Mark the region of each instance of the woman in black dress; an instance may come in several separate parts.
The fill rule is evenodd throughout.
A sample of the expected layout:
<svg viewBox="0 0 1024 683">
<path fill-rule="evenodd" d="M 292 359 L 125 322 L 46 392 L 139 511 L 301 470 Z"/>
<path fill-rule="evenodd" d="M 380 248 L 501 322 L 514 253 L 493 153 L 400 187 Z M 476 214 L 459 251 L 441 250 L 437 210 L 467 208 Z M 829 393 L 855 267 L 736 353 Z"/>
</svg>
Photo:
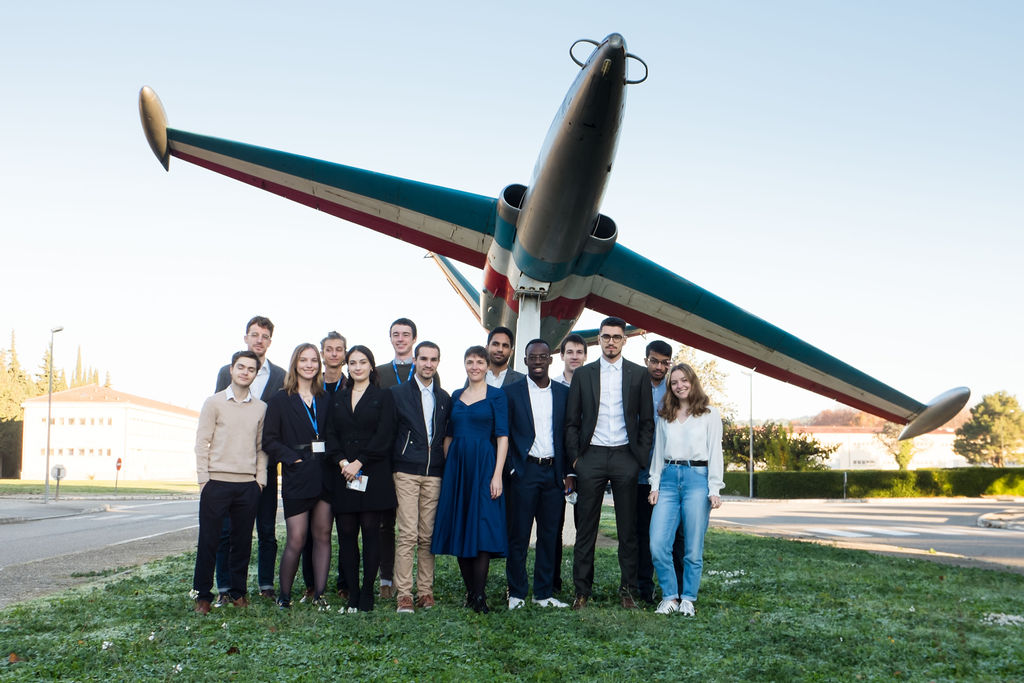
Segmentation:
<svg viewBox="0 0 1024 683">
<path fill-rule="evenodd" d="M 331 540 L 332 508 L 324 488 L 326 453 L 324 428 L 328 410 L 328 399 L 324 391 L 319 351 L 315 345 L 306 342 L 294 350 L 282 389 L 268 400 L 263 433 L 263 450 L 275 461 L 282 464 L 282 495 L 287 537 L 280 563 L 279 593 L 278 604 L 283 608 L 291 607 L 291 590 L 308 531 L 313 534 L 314 604 L 324 610 L 327 606 L 324 594 L 331 555 Z"/>
<path fill-rule="evenodd" d="M 327 424 L 328 454 L 333 465 L 331 478 L 332 500 L 341 536 L 340 541 L 343 570 L 349 590 L 348 612 L 373 610 L 374 585 L 380 562 L 380 525 L 382 512 L 396 507 L 390 457 L 394 442 L 395 422 L 393 400 L 390 391 L 378 387 L 373 354 L 366 346 L 356 345 L 349 350 L 346 357 L 349 373 L 349 382 L 333 399 Z M 362 583 L 358 581 L 360 558 L 357 538 L 361 529 L 362 533 Z"/>
</svg>

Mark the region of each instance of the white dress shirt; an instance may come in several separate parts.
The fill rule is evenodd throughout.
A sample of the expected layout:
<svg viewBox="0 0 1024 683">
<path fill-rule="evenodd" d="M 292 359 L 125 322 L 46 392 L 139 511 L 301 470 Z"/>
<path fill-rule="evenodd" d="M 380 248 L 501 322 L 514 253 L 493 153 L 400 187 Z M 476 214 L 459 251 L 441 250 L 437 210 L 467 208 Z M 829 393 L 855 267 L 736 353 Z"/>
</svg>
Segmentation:
<svg viewBox="0 0 1024 683">
<path fill-rule="evenodd" d="M 508 365 L 506 368 L 496 375 L 489 369 L 486 371 L 485 378 L 486 384 L 492 387 L 501 388 L 508 370 Z"/>
<path fill-rule="evenodd" d="M 224 392 L 226 400 L 230 401 L 239 402 L 235 396 L 231 386 L 230 384 Z M 248 394 L 240 403 L 246 403 L 254 400 L 253 392 L 250 386 Z"/>
<path fill-rule="evenodd" d="M 433 437 L 433 420 L 435 405 L 435 401 L 432 382 L 429 386 L 423 384 L 419 377 L 414 374 L 414 379 L 419 387 L 421 399 L 424 422 L 426 430 L 428 449 Z"/>
<path fill-rule="evenodd" d="M 547 387 L 542 388 L 537 385 L 532 378 L 527 377 L 527 382 L 535 432 L 535 440 L 529 451 L 528 455 L 539 458 L 554 458 L 553 430 L 553 412 L 552 391 L 550 381 Z"/>
<path fill-rule="evenodd" d="M 595 431 L 591 441 L 591 445 L 610 447 L 628 445 L 628 436 L 625 423 L 622 395 L 622 372 L 623 360 L 621 355 L 615 363 L 609 363 L 603 355 L 599 360 L 600 366 L 600 401 Z"/>
<path fill-rule="evenodd" d="M 265 359 L 263 360 L 250 387 L 250 392 L 254 397 L 258 397 L 262 399 L 266 387 L 269 380 L 270 370 L 270 362 Z"/>
<path fill-rule="evenodd" d="M 650 482 L 652 491 L 658 490 L 660 479 L 666 460 L 708 461 L 708 481 L 709 495 L 718 495 L 724 486 L 723 475 L 724 469 L 722 444 L 723 430 L 722 418 L 718 409 L 710 406 L 709 412 L 699 416 L 689 416 L 681 424 L 678 420 L 668 421 L 662 419 L 657 421 L 654 452 L 650 466 Z"/>
</svg>

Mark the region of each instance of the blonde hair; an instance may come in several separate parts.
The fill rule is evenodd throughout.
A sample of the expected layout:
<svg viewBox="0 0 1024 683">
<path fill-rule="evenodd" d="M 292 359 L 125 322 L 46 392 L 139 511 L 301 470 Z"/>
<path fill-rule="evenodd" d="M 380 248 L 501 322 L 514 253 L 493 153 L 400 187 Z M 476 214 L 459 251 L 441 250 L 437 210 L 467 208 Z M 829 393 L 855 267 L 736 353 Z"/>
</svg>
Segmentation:
<svg viewBox="0 0 1024 683">
<path fill-rule="evenodd" d="M 704 391 L 698 377 L 691 366 L 685 363 L 679 363 L 672 367 L 665 379 L 669 384 L 661 405 L 658 409 L 658 415 L 669 422 L 676 419 L 682 407 L 680 400 L 671 389 L 671 376 L 678 371 L 682 372 L 690 384 L 690 388 L 688 400 L 689 414 L 696 416 L 705 414 L 710 411 L 708 395 Z"/>
</svg>

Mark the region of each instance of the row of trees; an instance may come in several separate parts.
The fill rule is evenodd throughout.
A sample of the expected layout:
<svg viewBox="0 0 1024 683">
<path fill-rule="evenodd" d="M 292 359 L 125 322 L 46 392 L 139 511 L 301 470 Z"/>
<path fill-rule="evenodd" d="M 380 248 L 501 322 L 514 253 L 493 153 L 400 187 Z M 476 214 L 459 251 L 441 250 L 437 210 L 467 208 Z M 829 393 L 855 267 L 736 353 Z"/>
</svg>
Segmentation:
<svg viewBox="0 0 1024 683">
<path fill-rule="evenodd" d="M 27 371 L 20 362 L 16 348 L 15 335 L 12 331 L 9 349 L 0 349 L 0 477 L 15 477 L 20 469 L 22 442 L 23 420 L 22 403 L 27 399 L 46 394 L 49 388 L 50 356 L 47 348 L 34 374 Z M 90 384 L 99 384 L 100 373 L 98 369 L 84 365 L 79 347 L 74 371 L 69 382 L 64 369 L 54 368 L 53 387 L 55 392 Z M 111 379 L 108 371 L 105 380 L 105 386 L 110 386 Z"/>
</svg>

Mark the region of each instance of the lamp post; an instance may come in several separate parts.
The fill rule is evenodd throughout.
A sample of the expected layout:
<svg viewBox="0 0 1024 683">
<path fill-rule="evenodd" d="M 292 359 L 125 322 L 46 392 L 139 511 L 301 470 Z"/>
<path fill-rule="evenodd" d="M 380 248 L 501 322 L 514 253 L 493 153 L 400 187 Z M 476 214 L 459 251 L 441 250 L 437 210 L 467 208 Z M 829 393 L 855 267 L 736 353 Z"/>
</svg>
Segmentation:
<svg viewBox="0 0 1024 683">
<path fill-rule="evenodd" d="M 749 498 L 753 499 L 754 493 L 754 453 L 753 406 L 753 377 L 757 367 L 755 367 L 750 370 L 741 370 L 742 374 L 747 375 L 749 378 L 749 461 L 748 465 L 749 475 Z"/>
<path fill-rule="evenodd" d="M 53 356 L 54 335 L 64 329 L 61 325 L 51 329 L 51 336 L 49 348 L 49 378 L 48 401 L 47 430 L 47 437 L 45 463 L 45 479 L 44 504 L 48 502 L 50 485 L 50 464 L 52 408 L 53 378 L 53 367 L 54 363 Z"/>
</svg>

